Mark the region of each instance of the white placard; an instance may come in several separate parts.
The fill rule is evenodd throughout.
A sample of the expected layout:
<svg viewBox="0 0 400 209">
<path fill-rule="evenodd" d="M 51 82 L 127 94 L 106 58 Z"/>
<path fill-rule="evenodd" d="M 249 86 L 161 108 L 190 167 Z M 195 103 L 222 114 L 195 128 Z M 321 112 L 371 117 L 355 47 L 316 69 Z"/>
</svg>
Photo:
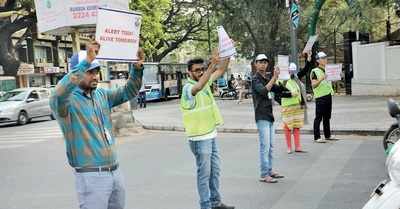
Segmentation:
<svg viewBox="0 0 400 209">
<path fill-rule="evenodd" d="M 341 80 L 342 66 L 342 64 L 327 64 L 325 67 L 325 72 L 327 76 L 327 80 L 330 81 L 336 81 Z"/>
<path fill-rule="evenodd" d="M 218 26 L 217 28 L 219 40 L 219 56 L 222 58 L 231 57 L 235 55 L 236 55 L 236 49 L 235 49 L 233 41 L 230 38 L 223 27 L 224 26 Z"/>
<path fill-rule="evenodd" d="M 278 55 L 277 64 L 278 68 L 279 66 L 280 72 L 279 79 L 282 80 L 288 80 L 290 79 L 289 66 L 289 56 L 285 55 Z"/>
<path fill-rule="evenodd" d="M 115 0 L 111 1 L 107 0 L 35 0 L 35 4 L 36 12 L 38 23 L 38 29 L 40 33 L 59 34 L 66 34 L 72 31 L 72 27 L 80 27 L 95 26 L 97 19 L 97 13 L 98 8 L 102 7 L 123 9 L 124 10 L 128 10 L 129 6 L 129 0 Z"/>
<path fill-rule="evenodd" d="M 279 67 L 280 71 L 279 78 L 279 80 L 289 80 L 290 78 L 289 68 L 287 67 Z"/>
<path fill-rule="evenodd" d="M 311 51 L 314 44 L 317 40 L 318 39 L 318 35 L 313 35 L 315 36 L 311 36 L 308 40 L 306 45 L 303 51 L 303 53 L 309 52 Z"/>
<path fill-rule="evenodd" d="M 107 8 L 98 8 L 98 21 L 96 31 L 96 40 L 101 44 L 101 48 L 99 53 L 96 59 L 103 60 L 119 61 L 128 62 L 132 62 L 137 61 L 137 54 L 139 47 L 139 38 L 141 22 L 142 17 L 139 13 L 120 10 L 111 9 Z"/>
<path fill-rule="evenodd" d="M 66 25 L 66 16 L 65 18 L 66 8 L 65 1 L 61 0 L 35 0 L 35 5 L 37 20 L 38 31 L 42 33 L 48 31 L 53 30 L 57 28 L 65 27 Z"/>
</svg>

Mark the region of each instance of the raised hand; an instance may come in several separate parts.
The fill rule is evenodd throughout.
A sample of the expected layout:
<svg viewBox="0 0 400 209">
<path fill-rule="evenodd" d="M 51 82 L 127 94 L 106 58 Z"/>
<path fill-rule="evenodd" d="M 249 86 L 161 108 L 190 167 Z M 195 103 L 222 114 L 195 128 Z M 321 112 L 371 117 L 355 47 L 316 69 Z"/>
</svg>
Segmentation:
<svg viewBox="0 0 400 209">
<path fill-rule="evenodd" d="M 145 54 L 143 49 L 141 48 L 140 47 L 137 54 L 138 60 L 138 61 L 139 62 L 135 63 L 135 67 L 136 69 L 140 69 L 142 66 L 145 60 Z"/>
<path fill-rule="evenodd" d="M 274 74 L 273 75 L 276 80 L 278 78 L 280 74 L 280 70 L 279 67 L 275 66 L 274 70 Z"/>
<path fill-rule="evenodd" d="M 100 44 L 96 41 L 94 41 L 90 43 L 87 46 L 87 57 L 86 59 L 88 63 L 92 63 L 95 59 L 100 49 Z"/>
<path fill-rule="evenodd" d="M 219 55 L 219 51 L 218 49 L 214 49 L 211 56 L 211 64 L 217 64 L 220 60 Z"/>
</svg>

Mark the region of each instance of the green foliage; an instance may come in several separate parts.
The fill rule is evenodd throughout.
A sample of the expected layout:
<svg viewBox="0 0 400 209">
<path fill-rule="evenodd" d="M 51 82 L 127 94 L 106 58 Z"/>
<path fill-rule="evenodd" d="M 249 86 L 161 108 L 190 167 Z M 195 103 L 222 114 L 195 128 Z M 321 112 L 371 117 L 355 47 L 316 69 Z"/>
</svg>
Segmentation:
<svg viewBox="0 0 400 209">
<path fill-rule="evenodd" d="M 130 3 L 130 9 L 141 12 L 142 14 L 141 37 L 141 42 L 140 44 L 142 48 L 144 48 L 146 54 L 149 55 L 156 50 L 156 46 L 165 38 L 168 37 L 164 30 L 162 23 L 167 13 L 171 7 L 171 0 L 132 0 Z"/>
<path fill-rule="evenodd" d="M 225 0 L 221 0 L 219 1 L 215 1 L 216 6 L 214 7 L 220 18 L 222 24 L 238 45 L 239 53 L 246 57 L 252 57 L 256 53 L 262 52 L 272 55 L 284 51 L 288 51 L 289 20 L 288 11 L 285 7 L 285 1 L 279 0 L 261 0 L 247 1 Z"/>
</svg>

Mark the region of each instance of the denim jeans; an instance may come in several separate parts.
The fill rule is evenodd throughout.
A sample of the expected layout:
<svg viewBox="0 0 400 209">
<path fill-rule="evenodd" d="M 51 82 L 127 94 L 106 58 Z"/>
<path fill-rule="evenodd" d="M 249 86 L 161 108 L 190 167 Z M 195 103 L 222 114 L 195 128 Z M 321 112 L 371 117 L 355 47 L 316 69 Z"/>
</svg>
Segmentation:
<svg viewBox="0 0 400 209">
<path fill-rule="evenodd" d="M 197 169 L 197 187 L 200 198 L 200 205 L 201 209 L 211 209 L 212 206 L 218 205 L 221 201 L 221 197 L 219 191 L 220 162 L 217 145 L 215 139 L 208 139 L 210 140 L 194 141 L 189 141 L 190 148 L 195 157 Z"/>
<path fill-rule="evenodd" d="M 80 209 L 123 209 L 125 204 L 125 190 L 123 177 L 118 168 L 114 172 L 93 172 L 79 173 L 75 172 L 76 180 L 76 187 L 78 195 L 78 198 Z"/>
<path fill-rule="evenodd" d="M 260 148 L 259 152 L 260 164 L 260 170 L 261 174 L 260 177 L 263 177 L 270 176 L 272 171 L 273 149 L 274 138 L 275 130 L 273 122 L 272 122 L 265 120 L 259 120 L 256 122 L 257 126 L 259 135 L 259 140 Z"/>
</svg>

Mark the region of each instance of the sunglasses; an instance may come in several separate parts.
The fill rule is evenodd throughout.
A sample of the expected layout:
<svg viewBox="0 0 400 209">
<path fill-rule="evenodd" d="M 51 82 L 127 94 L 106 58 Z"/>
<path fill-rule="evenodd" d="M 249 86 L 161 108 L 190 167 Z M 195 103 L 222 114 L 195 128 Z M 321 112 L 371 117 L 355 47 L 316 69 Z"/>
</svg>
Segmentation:
<svg viewBox="0 0 400 209">
<path fill-rule="evenodd" d="M 207 69 L 204 67 L 200 67 L 202 68 L 196 68 L 191 70 L 191 72 L 199 73 L 202 72 L 203 72 Z"/>
</svg>

